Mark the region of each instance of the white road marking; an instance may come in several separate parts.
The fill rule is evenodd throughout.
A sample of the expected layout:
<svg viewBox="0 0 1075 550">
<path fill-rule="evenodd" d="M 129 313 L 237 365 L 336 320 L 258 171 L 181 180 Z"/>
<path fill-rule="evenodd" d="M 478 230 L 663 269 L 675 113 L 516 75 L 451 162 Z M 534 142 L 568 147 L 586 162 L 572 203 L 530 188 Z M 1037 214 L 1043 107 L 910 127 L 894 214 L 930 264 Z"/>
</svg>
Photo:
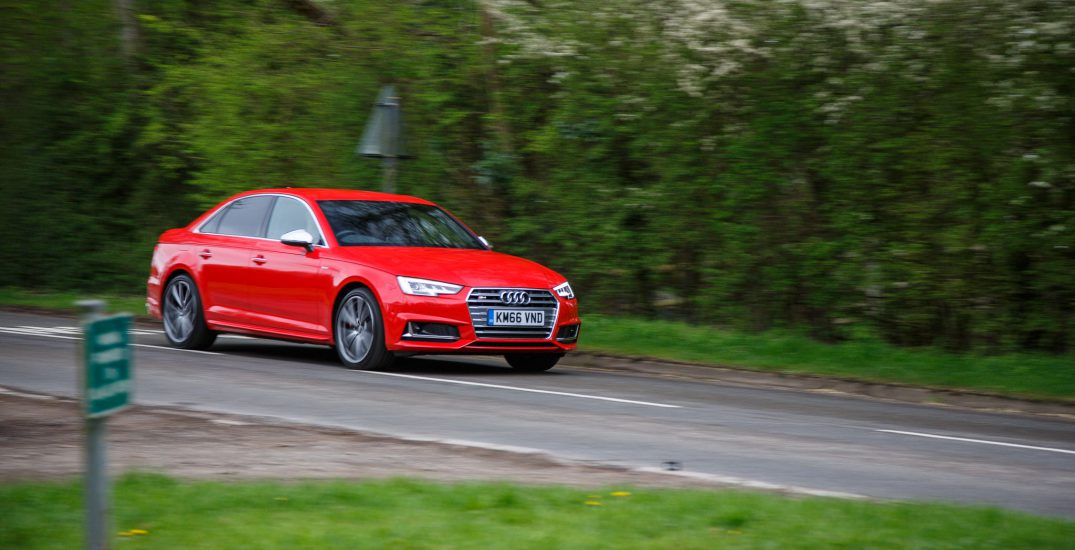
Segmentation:
<svg viewBox="0 0 1075 550">
<path fill-rule="evenodd" d="M 640 405 L 664 408 L 682 408 L 677 405 L 666 404 L 582 394 L 500 385 L 467 381 L 437 378 L 377 371 L 352 371 L 361 374 L 369 374 L 438 382 L 516 391 L 563 396 L 630 404 Z"/>
<path fill-rule="evenodd" d="M 937 439 L 992 445 L 1017 448 L 1069 454 L 1075 455 L 1075 450 L 1070 450 L 1046 447 L 1010 443 L 950 436 L 893 430 L 878 429 L 874 431 L 888 433 Z"/>
<path fill-rule="evenodd" d="M 47 395 L 19 392 L 5 387 L 0 387 L 0 394 L 9 395 L 38 400 L 53 400 L 57 398 Z"/>
<path fill-rule="evenodd" d="M 47 335 L 50 333 L 43 332 L 39 330 L 27 328 L 9 327 L 0 327 L 2 331 L 15 334 Z"/>
<path fill-rule="evenodd" d="M 70 336 L 57 334 L 47 331 L 37 330 L 45 327 L 21 327 L 17 328 L 7 327 L 0 327 L 0 333 L 35 336 L 71 340 L 82 340 L 81 336 Z M 134 343 L 130 343 L 131 346 L 137 347 L 186 352 L 210 355 L 221 355 L 220 353 L 200 350 L 189 350 L 163 346 Z"/>
<path fill-rule="evenodd" d="M 73 340 L 81 340 L 81 337 L 52 334 L 34 330 L 5 327 L 0 327 L 0 333 L 4 333 L 22 335 L 39 336 L 44 337 Z"/>
<path fill-rule="evenodd" d="M 81 334 L 83 328 L 75 326 L 61 326 L 51 327 L 29 326 L 24 325 L 16 327 L 0 327 L 15 330 L 24 330 L 28 332 L 41 333 L 71 334 L 76 335 Z M 152 335 L 163 334 L 163 330 L 144 329 L 136 328 L 130 328 L 129 333 L 137 335 Z"/>
<path fill-rule="evenodd" d="M 223 425 L 236 426 L 247 426 L 251 423 L 236 420 L 228 419 L 214 418 L 209 420 L 209 422 Z"/>
<path fill-rule="evenodd" d="M 183 349 L 166 346 L 132 343 L 131 346 L 156 349 L 194 353 L 209 355 L 222 355 L 221 353 L 201 350 L 197 350 Z"/>
<path fill-rule="evenodd" d="M 75 327 L 66 326 L 50 327 L 23 326 L 19 326 L 18 329 L 46 333 L 69 334 L 77 334 L 81 333 L 81 327 Z"/>
</svg>

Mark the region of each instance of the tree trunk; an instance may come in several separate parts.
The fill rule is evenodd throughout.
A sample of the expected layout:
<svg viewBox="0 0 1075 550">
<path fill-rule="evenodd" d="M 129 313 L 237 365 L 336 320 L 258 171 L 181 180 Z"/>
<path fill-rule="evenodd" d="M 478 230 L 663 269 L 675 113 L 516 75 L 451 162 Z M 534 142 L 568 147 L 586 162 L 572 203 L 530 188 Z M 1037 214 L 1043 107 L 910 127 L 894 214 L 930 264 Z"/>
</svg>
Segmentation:
<svg viewBox="0 0 1075 550">
<path fill-rule="evenodd" d="M 125 63 L 131 64 L 138 53 L 140 38 L 140 33 L 135 11 L 134 4 L 135 0 L 113 0 L 113 7 L 121 25 L 119 39 L 120 37 L 120 49 L 121 55 Z"/>
</svg>

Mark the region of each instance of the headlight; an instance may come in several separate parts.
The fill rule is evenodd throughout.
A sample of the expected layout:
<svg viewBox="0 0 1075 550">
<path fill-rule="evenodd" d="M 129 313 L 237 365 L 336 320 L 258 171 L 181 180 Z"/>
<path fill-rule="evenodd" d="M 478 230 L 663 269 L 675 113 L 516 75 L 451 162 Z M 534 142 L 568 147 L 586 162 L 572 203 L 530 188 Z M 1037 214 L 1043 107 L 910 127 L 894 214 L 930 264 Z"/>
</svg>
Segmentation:
<svg viewBox="0 0 1075 550">
<path fill-rule="evenodd" d="M 564 298 L 569 300 L 575 297 L 573 290 L 568 282 L 566 282 L 553 288 L 554 292 L 560 296 Z"/>
<path fill-rule="evenodd" d="M 404 294 L 423 296 L 429 296 L 452 295 L 458 293 L 463 287 L 459 285 L 429 280 L 399 276 L 398 275 L 397 280 L 401 290 Z"/>
</svg>

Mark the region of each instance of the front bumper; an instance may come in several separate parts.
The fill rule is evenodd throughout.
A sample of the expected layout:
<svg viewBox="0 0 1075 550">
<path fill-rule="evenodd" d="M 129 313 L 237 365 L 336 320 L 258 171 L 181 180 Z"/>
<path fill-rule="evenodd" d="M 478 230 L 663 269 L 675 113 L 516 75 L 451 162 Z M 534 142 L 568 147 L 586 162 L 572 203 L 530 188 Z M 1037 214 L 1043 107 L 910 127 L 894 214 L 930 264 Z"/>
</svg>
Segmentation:
<svg viewBox="0 0 1075 550">
<path fill-rule="evenodd" d="M 385 304 L 385 336 L 387 348 L 394 352 L 421 354 L 499 354 L 515 352 L 528 352 L 563 353 L 575 349 L 580 327 L 577 299 L 567 300 L 544 289 L 495 289 L 499 290 L 522 290 L 538 295 L 544 293 L 544 302 L 530 306 L 513 306 L 519 308 L 544 311 L 546 321 L 543 326 L 519 330 L 513 335 L 506 335 L 481 321 L 489 308 L 512 308 L 494 299 L 486 302 L 481 296 L 492 289 L 466 289 L 457 295 L 442 297 L 426 297 L 399 295 L 394 302 Z"/>
</svg>

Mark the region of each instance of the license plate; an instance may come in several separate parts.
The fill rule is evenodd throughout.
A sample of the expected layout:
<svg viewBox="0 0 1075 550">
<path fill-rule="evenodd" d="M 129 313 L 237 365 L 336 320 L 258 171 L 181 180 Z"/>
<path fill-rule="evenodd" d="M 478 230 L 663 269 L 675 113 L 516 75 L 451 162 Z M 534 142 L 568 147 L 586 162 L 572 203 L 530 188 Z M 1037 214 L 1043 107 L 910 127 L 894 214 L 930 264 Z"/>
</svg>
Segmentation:
<svg viewBox="0 0 1075 550">
<path fill-rule="evenodd" d="M 487 326 L 532 326 L 537 327 L 544 326 L 544 311 L 526 310 L 489 309 L 487 313 Z"/>
</svg>

